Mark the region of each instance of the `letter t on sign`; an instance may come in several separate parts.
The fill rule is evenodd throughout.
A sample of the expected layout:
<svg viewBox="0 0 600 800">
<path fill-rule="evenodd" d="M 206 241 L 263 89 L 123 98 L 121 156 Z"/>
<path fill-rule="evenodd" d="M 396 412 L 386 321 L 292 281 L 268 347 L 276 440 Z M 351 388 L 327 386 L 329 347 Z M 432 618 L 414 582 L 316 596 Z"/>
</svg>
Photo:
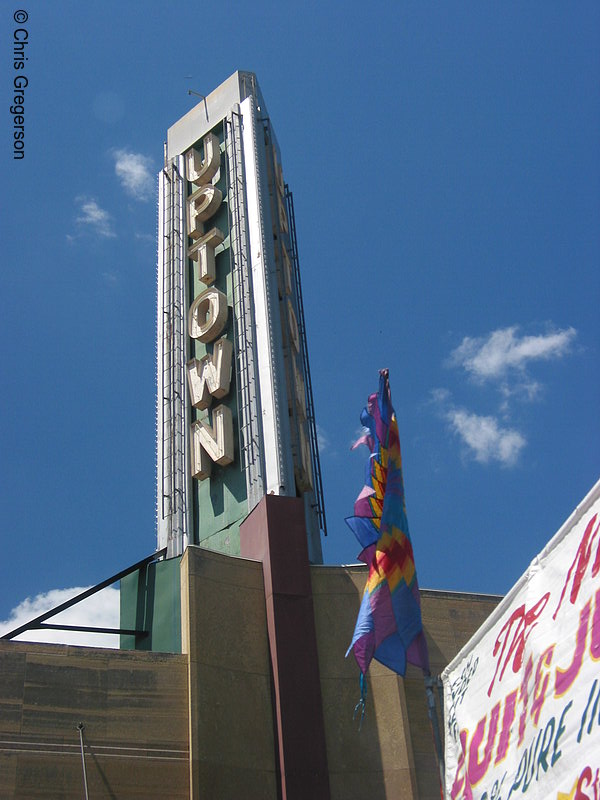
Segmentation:
<svg viewBox="0 0 600 800">
<path fill-rule="evenodd" d="M 197 262 L 199 267 L 198 277 L 204 284 L 209 285 L 213 283 L 216 277 L 215 254 L 215 248 L 223 242 L 225 238 L 224 233 L 217 228 L 212 228 L 208 233 L 204 235 L 188 248 L 188 257 Z"/>
</svg>

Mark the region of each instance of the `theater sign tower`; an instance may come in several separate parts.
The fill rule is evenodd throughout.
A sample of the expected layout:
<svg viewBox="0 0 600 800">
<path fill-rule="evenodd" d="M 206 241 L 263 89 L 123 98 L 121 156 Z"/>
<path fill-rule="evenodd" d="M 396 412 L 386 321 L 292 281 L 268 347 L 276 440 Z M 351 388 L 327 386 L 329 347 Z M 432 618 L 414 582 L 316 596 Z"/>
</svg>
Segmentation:
<svg viewBox="0 0 600 800">
<path fill-rule="evenodd" d="M 303 502 L 310 562 L 321 563 L 320 532 L 325 526 L 313 404 L 306 343 L 292 196 L 284 179 L 279 147 L 254 73 L 236 72 L 168 130 L 164 167 L 159 176 L 158 283 L 157 517 L 159 550 L 167 548 L 167 558 L 180 556 L 190 544 L 234 555 L 239 554 L 239 526 L 265 495 L 299 497 Z"/>
</svg>

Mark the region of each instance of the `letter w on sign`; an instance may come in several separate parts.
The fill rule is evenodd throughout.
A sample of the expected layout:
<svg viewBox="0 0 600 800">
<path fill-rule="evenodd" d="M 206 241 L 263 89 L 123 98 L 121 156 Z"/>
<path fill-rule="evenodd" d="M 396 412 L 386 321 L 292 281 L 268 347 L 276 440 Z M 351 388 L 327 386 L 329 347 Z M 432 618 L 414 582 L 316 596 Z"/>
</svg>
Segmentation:
<svg viewBox="0 0 600 800">
<path fill-rule="evenodd" d="M 223 337 L 215 343 L 213 353 L 205 356 L 200 360 L 194 359 L 188 362 L 187 367 L 188 384 L 190 393 L 191 402 L 194 407 L 201 409 L 209 408 L 213 397 L 219 399 L 225 396 L 229 391 L 231 380 L 231 373 L 233 349 L 233 343 Z"/>
</svg>

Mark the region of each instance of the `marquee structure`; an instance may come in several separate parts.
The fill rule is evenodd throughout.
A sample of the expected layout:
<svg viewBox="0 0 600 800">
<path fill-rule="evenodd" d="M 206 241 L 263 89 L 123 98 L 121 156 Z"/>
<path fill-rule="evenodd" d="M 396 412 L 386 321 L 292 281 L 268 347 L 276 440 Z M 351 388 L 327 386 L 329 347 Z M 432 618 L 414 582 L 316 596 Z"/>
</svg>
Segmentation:
<svg viewBox="0 0 600 800">
<path fill-rule="evenodd" d="M 278 143 L 254 74 L 238 71 L 169 129 L 164 164 L 159 179 L 158 301 L 157 505 L 158 549 L 167 548 L 167 558 L 181 555 L 189 543 L 231 554 L 239 554 L 239 525 L 266 494 L 302 498 L 311 563 L 321 563 L 320 531 L 326 530 L 303 309 L 292 194 L 284 180 Z"/>
</svg>

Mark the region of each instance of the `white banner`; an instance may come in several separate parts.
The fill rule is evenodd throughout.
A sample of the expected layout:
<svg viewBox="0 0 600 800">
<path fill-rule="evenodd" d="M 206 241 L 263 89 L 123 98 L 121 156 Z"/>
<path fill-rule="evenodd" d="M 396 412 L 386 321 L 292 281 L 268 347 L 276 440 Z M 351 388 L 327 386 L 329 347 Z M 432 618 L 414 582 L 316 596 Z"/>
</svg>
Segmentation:
<svg viewBox="0 0 600 800">
<path fill-rule="evenodd" d="M 445 716 L 446 773 L 446 799 L 454 800 L 515 800 L 523 795 L 529 800 L 600 800 L 600 485 L 599 481 L 486 622 L 443 673 Z"/>
</svg>

